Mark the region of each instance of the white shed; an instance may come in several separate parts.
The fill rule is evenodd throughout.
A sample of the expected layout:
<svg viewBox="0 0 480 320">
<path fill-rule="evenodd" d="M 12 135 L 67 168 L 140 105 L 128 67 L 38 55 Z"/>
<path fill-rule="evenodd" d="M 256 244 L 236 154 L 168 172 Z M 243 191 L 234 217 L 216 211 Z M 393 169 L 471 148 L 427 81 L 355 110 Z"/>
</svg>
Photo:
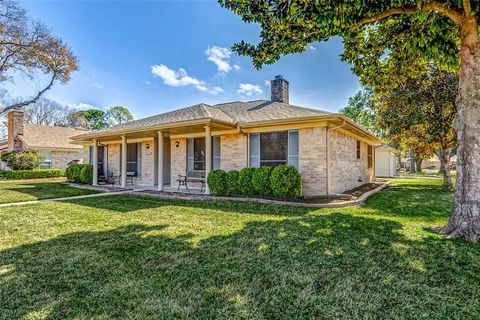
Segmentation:
<svg viewBox="0 0 480 320">
<path fill-rule="evenodd" d="M 375 173 L 377 177 L 393 177 L 397 175 L 397 167 L 398 167 L 397 163 L 398 161 L 396 156 L 399 151 L 391 147 L 387 146 L 379 146 L 375 148 Z"/>
</svg>

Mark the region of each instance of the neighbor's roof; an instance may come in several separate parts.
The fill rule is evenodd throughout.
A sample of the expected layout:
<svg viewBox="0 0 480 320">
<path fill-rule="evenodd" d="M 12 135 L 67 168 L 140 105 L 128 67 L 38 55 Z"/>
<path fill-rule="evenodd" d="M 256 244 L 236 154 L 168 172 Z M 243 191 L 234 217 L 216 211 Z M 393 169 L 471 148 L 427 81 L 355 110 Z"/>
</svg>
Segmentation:
<svg viewBox="0 0 480 320">
<path fill-rule="evenodd" d="M 70 137 L 84 134 L 87 130 L 68 127 L 33 125 L 26 124 L 24 127 L 24 133 L 21 139 L 29 149 L 81 149 L 83 146 L 72 144 L 70 142 Z"/>
<path fill-rule="evenodd" d="M 385 150 L 393 152 L 399 153 L 400 151 L 392 147 L 385 145 L 381 145 L 383 146 L 377 146 L 376 149 Z"/>
</svg>

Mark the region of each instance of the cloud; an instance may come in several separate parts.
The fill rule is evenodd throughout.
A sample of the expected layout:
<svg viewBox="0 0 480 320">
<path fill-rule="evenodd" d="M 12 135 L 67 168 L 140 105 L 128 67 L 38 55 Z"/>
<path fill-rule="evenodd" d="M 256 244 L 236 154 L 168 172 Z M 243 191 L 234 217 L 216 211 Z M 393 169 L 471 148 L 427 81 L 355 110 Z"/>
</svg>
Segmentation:
<svg viewBox="0 0 480 320">
<path fill-rule="evenodd" d="M 306 47 L 310 50 L 316 50 L 316 47 L 310 44 Z"/>
<path fill-rule="evenodd" d="M 154 76 L 162 78 L 164 82 L 164 84 L 175 87 L 190 86 L 194 86 L 197 90 L 205 92 L 212 94 L 217 94 L 224 91 L 222 88 L 218 87 L 209 88 L 204 81 L 199 80 L 195 77 L 189 76 L 185 69 L 181 68 L 177 71 L 170 69 L 166 66 L 162 64 L 158 65 L 151 66 L 151 70 Z"/>
<path fill-rule="evenodd" d="M 228 48 L 221 47 L 215 46 L 209 46 L 206 51 L 207 59 L 208 60 L 214 63 L 217 67 L 218 72 L 223 74 L 227 73 L 232 70 L 232 66 L 230 63 L 230 58 L 233 52 Z M 241 68 L 238 64 L 233 65 L 233 69 L 237 71 Z"/>
<path fill-rule="evenodd" d="M 271 85 L 271 81 L 269 80 L 264 80 L 264 85 L 268 87 L 272 86 Z"/>
<path fill-rule="evenodd" d="M 67 106 L 72 109 L 86 110 L 89 109 L 97 109 L 97 107 L 91 104 L 85 103 L 79 102 L 81 103 L 77 103 L 69 104 Z"/>
<path fill-rule="evenodd" d="M 257 85 L 256 85 L 249 83 L 241 83 L 238 88 L 237 93 L 241 95 L 242 96 L 250 96 L 254 94 L 262 94 L 263 92 L 263 90 Z"/>
<path fill-rule="evenodd" d="M 97 82 L 95 82 L 91 84 L 92 86 L 98 89 L 102 89 L 104 87 L 102 85 Z"/>
</svg>

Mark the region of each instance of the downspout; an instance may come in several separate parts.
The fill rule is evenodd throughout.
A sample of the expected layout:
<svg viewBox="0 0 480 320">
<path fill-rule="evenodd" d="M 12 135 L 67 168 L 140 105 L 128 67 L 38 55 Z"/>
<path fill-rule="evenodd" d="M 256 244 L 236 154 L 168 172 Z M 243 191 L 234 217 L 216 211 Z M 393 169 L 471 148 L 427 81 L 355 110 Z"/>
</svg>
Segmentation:
<svg viewBox="0 0 480 320">
<path fill-rule="evenodd" d="M 326 195 L 329 195 L 330 193 L 330 146 L 329 148 L 330 140 L 330 132 L 334 131 L 346 125 L 346 121 L 344 120 L 343 119 L 342 124 L 329 128 L 327 125 L 326 136 Z"/>
</svg>

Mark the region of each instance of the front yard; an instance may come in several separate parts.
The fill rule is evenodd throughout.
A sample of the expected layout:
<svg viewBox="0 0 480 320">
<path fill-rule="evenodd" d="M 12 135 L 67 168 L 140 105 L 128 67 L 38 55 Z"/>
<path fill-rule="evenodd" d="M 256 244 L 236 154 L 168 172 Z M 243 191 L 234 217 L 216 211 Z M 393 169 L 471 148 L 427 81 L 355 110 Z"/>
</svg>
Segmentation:
<svg viewBox="0 0 480 320">
<path fill-rule="evenodd" d="M 56 198 L 66 197 L 98 193 L 98 191 L 86 189 L 76 188 L 69 186 L 64 178 L 55 178 L 51 179 L 43 179 L 21 180 L 0 180 L 0 204 L 16 202 L 21 202 L 38 200 Z"/>
<path fill-rule="evenodd" d="M 214 202 L 162 200 L 155 198 L 119 195 L 69 201 L 0 208 L 0 318 L 5 319 L 154 319 L 192 318 L 299 319 L 337 318 L 346 319 L 430 319 L 435 318 L 474 319 L 480 317 L 480 247 L 463 241 L 442 239 L 430 228 L 446 224 L 453 193 L 440 189 L 441 179 L 395 179 L 393 185 L 369 199 L 363 207 L 316 210 L 234 202 Z"/>
</svg>

